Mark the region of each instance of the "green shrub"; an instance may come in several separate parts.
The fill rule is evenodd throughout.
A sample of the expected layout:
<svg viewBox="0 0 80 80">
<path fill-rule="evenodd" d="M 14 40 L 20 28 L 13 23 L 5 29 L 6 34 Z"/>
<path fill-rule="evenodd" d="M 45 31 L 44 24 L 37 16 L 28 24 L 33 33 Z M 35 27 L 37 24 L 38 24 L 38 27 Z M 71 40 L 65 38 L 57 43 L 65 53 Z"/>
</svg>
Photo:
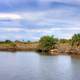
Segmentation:
<svg viewBox="0 0 80 80">
<path fill-rule="evenodd" d="M 55 48 L 55 44 L 57 43 L 58 39 L 54 38 L 54 36 L 44 36 L 40 38 L 39 43 L 40 41 L 40 46 L 42 50 L 48 50 L 54 48 Z"/>
</svg>

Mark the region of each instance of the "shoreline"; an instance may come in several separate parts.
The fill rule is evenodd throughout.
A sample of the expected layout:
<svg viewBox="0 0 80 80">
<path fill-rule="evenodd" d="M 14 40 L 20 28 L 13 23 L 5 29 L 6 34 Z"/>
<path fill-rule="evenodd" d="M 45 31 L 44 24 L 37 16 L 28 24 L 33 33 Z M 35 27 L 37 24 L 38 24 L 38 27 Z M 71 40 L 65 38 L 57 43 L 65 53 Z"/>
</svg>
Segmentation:
<svg viewBox="0 0 80 80">
<path fill-rule="evenodd" d="M 7 51 L 12 52 L 23 51 L 27 52 L 28 51 L 35 51 L 41 53 L 39 54 L 46 53 L 47 54 L 48 52 L 48 54 L 53 56 L 56 55 L 80 55 L 80 48 L 74 47 L 70 46 L 72 45 L 66 44 L 60 44 L 56 45 L 56 48 L 48 50 L 46 50 L 40 49 L 39 43 L 38 42 L 36 43 L 28 43 L 20 42 L 16 42 L 14 43 L 4 43 L 6 44 L 2 43 L 0 45 L 0 51 Z"/>
<path fill-rule="evenodd" d="M 76 52 L 77 53 L 74 52 L 70 52 L 72 51 L 65 53 L 67 52 L 62 52 L 58 51 L 60 52 L 55 52 L 55 49 L 53 49 L 53 52 L 44 52 L 46 51 L 40 52 L 36 50 L 32 50 L 24 49 L 26 50 L 22 49 L 18 49 L 12 48 L 14 49 L 10 48 L 5 48 L 7 49 L 0 49 L 0 52 L 6 52 L 4 51 L 9 52 L 16 52 L 20 51 L 21 52 L 25 52 L 32 51 L 37 52 L 42 55 L 49 55 L 53 56 L 64 55 L 76 56 L 79 55 L 80 57 L 80 53 Z"/>
</svg>

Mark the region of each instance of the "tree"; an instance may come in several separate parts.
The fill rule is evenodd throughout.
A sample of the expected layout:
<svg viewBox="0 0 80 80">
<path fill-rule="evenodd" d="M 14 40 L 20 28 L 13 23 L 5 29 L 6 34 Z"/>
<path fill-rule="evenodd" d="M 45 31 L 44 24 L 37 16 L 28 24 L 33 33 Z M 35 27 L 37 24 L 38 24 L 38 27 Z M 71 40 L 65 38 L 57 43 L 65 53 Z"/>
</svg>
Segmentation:
<svg viewBox="0 0 80 80">
<path fill-rule="evenodd" d="M 13 41 L 7 40 L 4 41 L 7 43 L 11 43 Z"/>
<path fill-rule="evenodd" d="M 45 51 L 45 50 L 49 50 L 53 48 L 55 48 L 55 44 L 57 43 L 58 39 L 54 38 L 54 36 L 44 36 L 40 38 L 40 41 L 39 39 L 41 49 Z"/>
<path fill-rule="evenodd" d="M 75 45 L 78 47 L 80 44 L 80 33 L 76 34 L 74 34 L 72 38 L 72 42 L 71 40 L 72 43 L 72 46 Z"/>
<path fill-rule="evenodd" d="M 30 43 L 32 41 L 29 40 L 26 42 Z"/>
</svg>

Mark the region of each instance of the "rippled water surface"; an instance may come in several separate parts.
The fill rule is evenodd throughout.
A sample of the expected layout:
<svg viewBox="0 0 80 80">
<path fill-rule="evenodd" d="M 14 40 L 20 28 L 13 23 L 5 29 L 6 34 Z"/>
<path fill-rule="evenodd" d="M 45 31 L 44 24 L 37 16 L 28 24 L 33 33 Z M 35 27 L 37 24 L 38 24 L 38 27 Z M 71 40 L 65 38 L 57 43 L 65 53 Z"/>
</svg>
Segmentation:
<svg viewBox="0 0 80 80">
<path fill-rule="evenodd" d="M 13 53 L 9 52 L 0 52 L 0 80 L 80 80 L 80 58 L 73 58 L 69 56 L 49 56 L 39 55 L 38 53 L 34 52 L 17 52 Z"/>
</svg>

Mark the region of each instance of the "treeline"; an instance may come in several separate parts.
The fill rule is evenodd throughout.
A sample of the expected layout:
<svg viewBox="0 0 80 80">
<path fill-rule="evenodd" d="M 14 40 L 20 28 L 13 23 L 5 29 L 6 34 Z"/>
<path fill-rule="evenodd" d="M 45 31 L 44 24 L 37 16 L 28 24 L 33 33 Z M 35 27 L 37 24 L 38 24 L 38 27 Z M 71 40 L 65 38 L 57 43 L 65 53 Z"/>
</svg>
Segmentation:
<svg viewBox="0 0 80 80">
<path fill-rule="evenodd" d="M 49 36 L 49 35 L 41 37 L 39 41 L 41 50 L 46 51 L 48 51 L 57 47 L 55 46 L 58 44 L 68 44 L 72 46 L 73 48 L 74 46 L 79 47 L 80 45 L 80 33 L 76 34 L 74 34 L 71 39 L 60 39 L 56 38 L 53 36 Z"/>
<path fill-rule="evenodd" d="M 30 40 L 26 41 L 23 41 L 25 40 L 21 41 L 18 40 L 14 41 L 9 40 L 1 41 L 0 40 L 0 45 L 5 45 L 3 46 L 7 45 L 12 46 L 16 46 L 16 44 L 17 42 L 26 44 L 27 43 L 39 43 L 38 49 L 44 51 L 48 51 L 52 49 L 55 49 L 58 45 L 59 44 L 68 44 L 72 46 L 73 48 L 74 46 L 79 47 L 80 45 L 80 33 L 76 34 L 74 34 L 71 39 L 60 39 L 56 38 L 52 35 L 53 36 L 48 35 L 46 36 L 42 36 L 39 41 L 35 42 L 29 41 Z"/>
</svg>

